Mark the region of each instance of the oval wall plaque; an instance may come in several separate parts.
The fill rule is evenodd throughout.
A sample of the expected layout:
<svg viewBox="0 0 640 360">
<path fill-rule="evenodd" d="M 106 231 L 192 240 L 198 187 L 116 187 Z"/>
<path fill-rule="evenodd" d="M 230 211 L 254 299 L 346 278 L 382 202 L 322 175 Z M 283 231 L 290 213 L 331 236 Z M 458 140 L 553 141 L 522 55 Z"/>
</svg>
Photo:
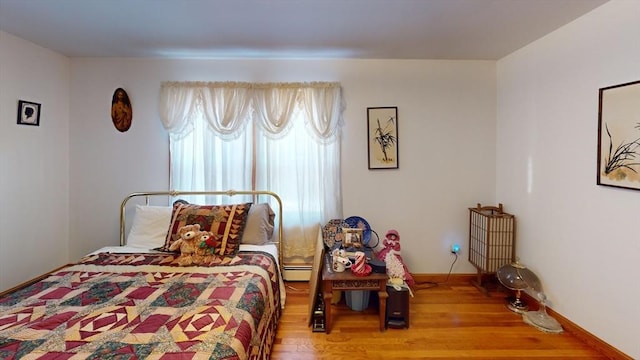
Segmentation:
<svg viewBox="0 0 640 360">
<path fill-rule="evenodd" d="M 125 90 L 121 88 L 117 88 L 114 93 L 112 97 L 111 117 L 114 125 L 119 132 L 126 132 L 130 128 L 132 120 L 132 108 L 130 100 L 128 95 Z"/>
</svg>

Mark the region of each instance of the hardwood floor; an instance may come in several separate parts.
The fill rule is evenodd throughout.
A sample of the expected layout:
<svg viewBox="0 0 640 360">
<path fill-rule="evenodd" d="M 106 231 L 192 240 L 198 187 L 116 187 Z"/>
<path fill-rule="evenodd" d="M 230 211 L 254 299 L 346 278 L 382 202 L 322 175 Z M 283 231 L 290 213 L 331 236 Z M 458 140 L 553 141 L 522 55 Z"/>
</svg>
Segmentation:
<svg viewBox="0 0 640 360">
<path fill-rule="evenodd" d="M 523 322 L 522 317 L 508 310 L 504 305 L 505 293 L 493 292 L 489 298 L 470 284 L 440 284 L 434 287 L 422 284 L 410 300 L 410 329 L 389 329 L 380 333 L 375 299 L 376 295 L 372 294 L 369 307 L 361 312 L 353 311 L 342 301 L 333 307 L 333 326 L 330 334 L 313 332 L 308 325 L 308 282 L 289 282 L 287 286 L 287 301 L 280 323 L 271 359 L 292 359 L 296 360 L 313 359 L 349 360 L 364 359 L 604 359 L 609 358 L 567 331 L 560 334 L 544 333 Z"/>
</svg>

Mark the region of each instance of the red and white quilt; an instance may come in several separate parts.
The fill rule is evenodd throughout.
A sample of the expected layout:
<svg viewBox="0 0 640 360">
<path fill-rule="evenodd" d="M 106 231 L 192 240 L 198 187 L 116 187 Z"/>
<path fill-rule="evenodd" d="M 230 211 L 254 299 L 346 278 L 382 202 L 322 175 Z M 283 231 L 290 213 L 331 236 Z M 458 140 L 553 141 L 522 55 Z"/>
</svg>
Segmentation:
<svg viewBox="0 0 640 360">
<path fill-rule="evenodd" d="M 262 252 L 241 252 L 233 258 L 216 258 L 207 266 L 178 267 L 176 263 L 177 254 L 124 254 L 104 253 L 88 256 L 78 264 L 67 267 L 36 283 L 21 290 L 0 298 L 0 359 L 103 359 L 110 358 L 145 359 L 268 359 L 276 332 L 277 324 L 281 310 L 278 266 L 273 256 Z"/>
</svg>

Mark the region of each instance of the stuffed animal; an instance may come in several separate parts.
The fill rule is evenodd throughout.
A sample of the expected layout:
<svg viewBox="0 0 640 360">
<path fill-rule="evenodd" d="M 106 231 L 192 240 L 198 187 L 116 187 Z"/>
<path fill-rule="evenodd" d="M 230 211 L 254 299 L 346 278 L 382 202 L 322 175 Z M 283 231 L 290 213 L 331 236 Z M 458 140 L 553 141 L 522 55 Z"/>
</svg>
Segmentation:
<svg viewBox="0 0 640 360">
<path fill-rule="evenodd" d="M 211 259 L 214 254 L 220 243 L 220 237 L 222 236 L 209 231 L 200 231 L 197 236 L 196 243 L 197 247 L 194 256 L 193 256 L 195 264 L 203 264 L 211 261 Z"/>
<path fill-rule="evenodd" d="M 178 260 L 178 264 L 181 266 L 188 266 L 193 264 L 193 255 L 195 254 L 198 247 L 197 241 L 200 230 L 200 224 L 194 224 L 192 225 L 186 225 L 178 229 L 178 233 L 179 239 L 174 242 L 170 245 L 169 250 L 174 251 L 179 249 L 180 253 Z"/>
<path fill-rule="evenodd" d="M 383 241 L 384 248 L 377 254 L 378 259 L 386 262 L 387 272 L 392 282 L 398 282 L 397 278 L 399 278 L 405 281 L 409 287 L 415 286 L 415 282 L 412 276 L 402 258 L 400 252 L 400 240 L 399 233 L 393 229 L 388 231 Z M 397 262 L 393 261 L 397 259 Z"/>
</svg>

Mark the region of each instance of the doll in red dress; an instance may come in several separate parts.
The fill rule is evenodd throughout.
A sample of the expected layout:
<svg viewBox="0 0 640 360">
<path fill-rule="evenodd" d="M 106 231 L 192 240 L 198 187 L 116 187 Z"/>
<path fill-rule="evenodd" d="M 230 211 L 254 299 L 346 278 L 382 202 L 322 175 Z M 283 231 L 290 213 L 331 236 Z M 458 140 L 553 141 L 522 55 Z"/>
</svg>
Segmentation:
<svg viewBox="0 0 640 360">
<path fill-rule="evenodd" d="M 387 273 L 392 272 L 394 273 L 389 275 L 392 278 L 401 278 L 406 282 L 409 287 L 414 287 L 415 282 L 400 254 L 400 239 L 399 234 L 396 230 L 392 229 L 387 232 L 383 241 L 384 248 L 378 252 L 377 256 L 379 260 L 384 261 L 387 265 Z M 394 269 L 393 263 L 394 264 L 398 262 L 394 259 L 390 261 L 386 260 L 388 256 L 393 256 L 398 260 L 403 267 L 400 269 Z M 390 269 L 389 265 L 392 265 Z"/>
</svg>

